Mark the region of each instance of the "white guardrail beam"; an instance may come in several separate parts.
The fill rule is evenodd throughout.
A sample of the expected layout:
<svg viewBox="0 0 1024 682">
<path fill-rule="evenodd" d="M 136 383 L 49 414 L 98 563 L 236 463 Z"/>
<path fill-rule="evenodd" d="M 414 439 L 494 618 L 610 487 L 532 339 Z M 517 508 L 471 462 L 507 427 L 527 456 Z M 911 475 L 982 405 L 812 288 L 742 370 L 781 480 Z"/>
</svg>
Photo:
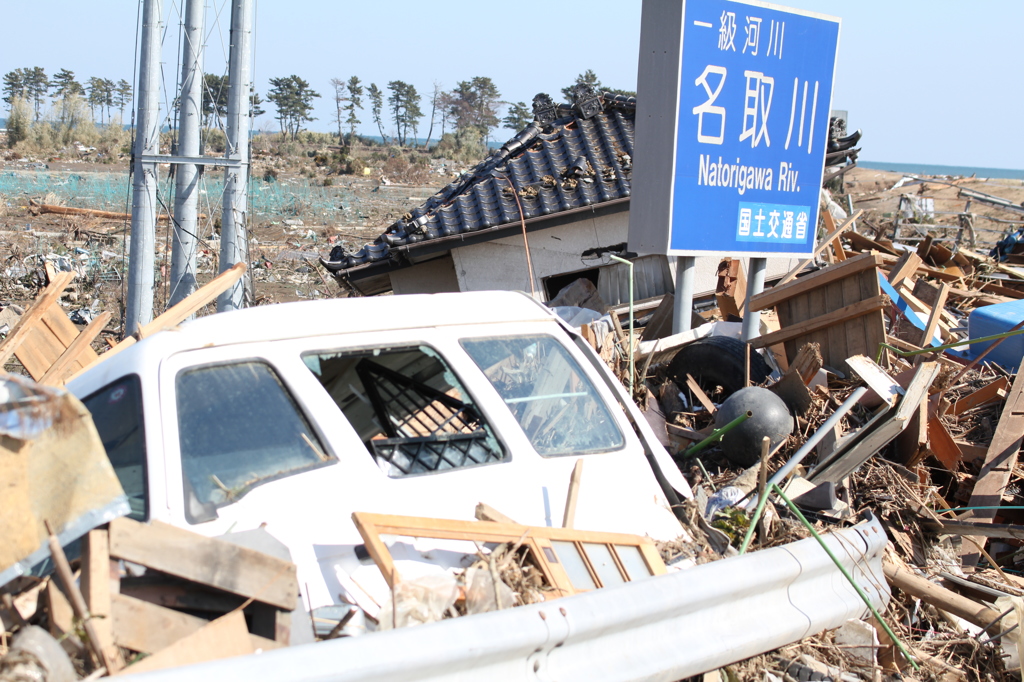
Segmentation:
<svg viewBox="0 0 1024 682">
<path fill-rule="evenodd" d="M 712 563 L 658 577 L 539 604 L 358 637 L 300 646 L 136 676 L 139 682 L 215 679 L 219 682 L 344 682 L 380 680 L 474 681 L 482 679 L 568 681 L 678 680 L 765 652 L 869 614 L 865 605 L 816 541 L 812 538 Z M 872 520 L 823 536 L 879 610 L 884 610 L 890 595 L 881 564 L 887 536 L 877 520 Z"/>
</svg>

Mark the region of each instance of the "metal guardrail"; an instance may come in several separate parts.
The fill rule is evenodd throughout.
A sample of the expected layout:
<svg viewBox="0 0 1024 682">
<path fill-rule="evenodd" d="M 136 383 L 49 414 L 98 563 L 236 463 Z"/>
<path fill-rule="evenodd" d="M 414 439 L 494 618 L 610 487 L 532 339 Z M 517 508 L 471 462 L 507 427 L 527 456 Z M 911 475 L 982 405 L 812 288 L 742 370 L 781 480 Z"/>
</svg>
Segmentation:
<svg viewBox="0 0 1024 682">
<path fill-rule="evenodd" d="M 359 637 L 312 644 L 141 675 L 138 682 L 215 679 L 221 682 L 314 682 L 397 681 L 558 680 L 622 681 L 627 680 L 677 680 L 762 653 L 868 614 L 864 603 L 824 550 L 813 538 L 665 575 L 544 603 Z M 824 537 L 826 542 L 879 610 L 887 604 L 890 593 L 880 564 L 887 537 L 877 520 L 873 519 Z"/>
</svg>

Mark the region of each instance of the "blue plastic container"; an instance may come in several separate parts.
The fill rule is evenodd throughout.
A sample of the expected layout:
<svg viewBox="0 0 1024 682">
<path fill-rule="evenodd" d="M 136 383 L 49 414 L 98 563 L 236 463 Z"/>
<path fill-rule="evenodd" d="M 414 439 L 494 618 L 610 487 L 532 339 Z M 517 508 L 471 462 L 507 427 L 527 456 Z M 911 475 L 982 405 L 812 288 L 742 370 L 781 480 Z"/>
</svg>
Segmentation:
<svg viewBox="0 0 1024 682">
<path fill-rule="evenodd" d="M 975 339 L 1007 332 L 1024 320 L 1024 300 L 1016 300 L 977 308 L 970 313 L 968 325 L 970 338 Z M 1024 357 L 1024 333 L 1006 338 L 984 360 L 997 363 L 1010 372 L 1016 372 Z M 970 345 L 970 355 L 972 359 L 979 355 L 994 342 L 993 341 Z"/>
</svg>

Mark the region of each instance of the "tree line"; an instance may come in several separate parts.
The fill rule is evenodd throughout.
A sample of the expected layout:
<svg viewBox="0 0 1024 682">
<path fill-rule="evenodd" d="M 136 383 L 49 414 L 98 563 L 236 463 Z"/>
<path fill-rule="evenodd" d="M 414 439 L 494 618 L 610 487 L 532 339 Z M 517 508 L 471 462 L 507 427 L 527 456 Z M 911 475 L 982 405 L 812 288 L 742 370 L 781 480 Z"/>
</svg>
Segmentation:
<svg viewBox="0 0 1024 682">
<path fill-rule="evenodd" d="M 480 76 L 458 83 L 448 91 L 435 81 L 426 102 L 414 85 L 400 80 L 387 82 L 386 91 L 373 82 L 366 87 L 357 75 L 346 79 L 334 78 L 329 81 L 334 105 L 332 120 L 336 123 L 339 140 L 346 140 L 346 126 L 349 140 L 355 139 L 357 125 L 362 123 L 359 112 L 364 111 L 364 96 L 368 103 L 370 116 L 385 144 L 392 142 L 402 146 L 415 146 L 421 124 L 429 125 L 423 147 L 429 146 L 436 128 L 442 140 L 449 130 L 456 139 L 474 143 L 483 143 L 498 126 L 517 131 L 525 127 L 533 118 L 533 110 L 525 102 L 505 102 L 491 78 Z M 292 76 L 271 79 L 267 100 L 275 106 L 282 133 L 295 137 L 305 124 L 313 121 L 314 100 L 322 97 L 303 78 Z M 604 87 L 592 69 L 577 76 L 574 82 L 562 89 L 563 96 L 569 102 L 577 85 L 587 85 L 595 90 L 635 96 L 635 92 Z M 385 131 L 386 123 L 390 123 L 390 135 Z M 429 106 L 429 117 L 422 109 Z"/>
<path fill-rule="evenodd" d="M 492 78 L 479 76 L 458 83 L 449 90 L 435 82 L 425 100 L 414 85 L 401 80 L 389 81 L 383 89 L 373 82 L 366 87 L 358 76 L 346 78 L 333 78 L 329 82 L 339 140 L 354 140 L 367 104 L 370 116 L 385 144 L 416 146 L 421 125 L 428 127 L 424 148 L 430 145 L 436 131 L 438 140 L 450 139 L 456 145 L 482 145 L 499 126 L 517 131 L 526 126 L 533 118 L 532 108 L 525 103 L 504 101 Z M 19 102 L 27 104 L 36 123 L 40 120 L 47 98 L 52 99 L 58 124 L 74 128 L 78 99 L 88 104 L 93 121 L 103 124 L 111 122 L 113 111 L 119 111 L 123 119 L 125 109 L 132 101 L 132 85 L 126 81 L 92 77 L 82 85 L 71 70 L 63 69 L 49 78 L 42 67 L 16 68 L 3 76 L 2 93 L 15 124 L 14 137 L 21 135 L 20 128 L 29 125 L 16 111 Z M 312 115 L 315 100 L 321 97 L 306 80 L 296 75 L 270 78 L 267 101 L 274 106 L 282 134 L 295 138 L 305 125 L 317 119 Z M 217 119 L 226 116 L 228 104 L 228 77 L 206 73 L 203 84 L 202 110 L 204 127 L 217 127 Z M 568 102 L 576 86 L 586 85 L 596 90 L 631 95 L 636 93 L 604 87 L 592 70 L 587 70 L 561 91 Z M 253 89 L 250 93 L 250 113 L 255 117 L 265 113 L 260 96 Z M 8 121 L 8 142 L 13 145 L 11 125 Z"/>
</svg>

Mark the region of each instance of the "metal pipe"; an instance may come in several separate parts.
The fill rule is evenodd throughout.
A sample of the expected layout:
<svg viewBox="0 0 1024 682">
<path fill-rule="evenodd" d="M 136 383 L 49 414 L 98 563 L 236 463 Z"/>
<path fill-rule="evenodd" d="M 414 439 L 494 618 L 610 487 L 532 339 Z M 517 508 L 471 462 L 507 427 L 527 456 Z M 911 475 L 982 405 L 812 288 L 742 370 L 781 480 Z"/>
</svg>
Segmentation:
<svg viewBox="0 0 1024 682">
<path fill-rule="evenodd" d="M 763 291 L 766 271 L 767 258 L 750 258 L 748 274 L 746 300 L 746 311 L 743 318 L 742 339 L 745 343 L 758 336 L 760 331 L 760 311 L 751 311 L 750 302 L 753 297 Z"/>
<path fill-rule="evenodd" d="M 198 227 L 199 169 L 195 164 L 183 163 L 175 166 L 175 193 L 172 250 L 168 307 L 175 305 L 196 290 L 196 264 Z M 185 156 L 198 156 L 200 152 L 200 132 L 202 113 L 203 63 L 203 32 L 205 0 L 186 0 L 183 49 L 181 66 L 182 82 L 178 111 L 179 129 L 178 154 Z"/>
<path fill-rule="evenodd" d="M 862 396 L 869 390 L 865 385 L 857 388 L 847 399 L 822 425 L 788 461 L 772 477 L 768 482 L 768 487 L 779 484 L 791 473 L 825 436 L 829 432 L 838 424 L 842 417 L 850 411 L 859 401 Z"/>
<path fill-rule="evenodd" d="M 144 0 L 139 68 L 137 123 L 133 145 L 133 197 L 128 287 L 125 315 L 124 337 L 132 334 L 153 319 L 154 268 L 155 262 L 155 229 L 157 206 L 157 165 L 152 163 L 143 163 L 141 159 L 144 154 L 156 154 L 159 150 L 159 97 L 160 41 L 163 30 L 162 13 L 162 0 Z"/>
<path fill-rule="evenodd" d="M 672 330 L 674 334 L 691 330 L 695 269 L 695 256 L 682 256 L 676 258 L 676 282 L 674 304 L 674 310 Z"/>
<path fill-rule="evenodd" d="M 634 335 L 634 263 L 630 261 L 614 255 L 609 254 L 611 259 L 622 263 L 628 266 L 629 272 L 629 284 L 628 288 L 629 296 L 629 333 L 628 352 L 629 384 L 630 398 L 635 400 L 634 387 L 635 368 Z"/>
<path fill-rule="evenodd" d="M 252 0 L 232 0 L 227 127 L 227 156 L 239 159 L 239 166 L 225 168 L 225 182 L 223 198 L 220 261 L 220 271 L 224 272 L 238 262 L 248 263 L 247 208 L 247 184 L 249 165 L 250 92 L 251 88 L 250 65 L 251 56 Z M 248 273 L 218 298 L 217 311 L 222 312 L 245 307 L 250 278 Z"/>
<path fill-rule="evenodd" d="M 752 416 L 752 412 L 748 411 L 740 415 L 722 427 L 714 430 L 707 438 L 689 447 L 682 455 L 683 458 L 689 458 L 713 443 L 720 439 L 730 431 L 744 422 Z"/>
</svg>

